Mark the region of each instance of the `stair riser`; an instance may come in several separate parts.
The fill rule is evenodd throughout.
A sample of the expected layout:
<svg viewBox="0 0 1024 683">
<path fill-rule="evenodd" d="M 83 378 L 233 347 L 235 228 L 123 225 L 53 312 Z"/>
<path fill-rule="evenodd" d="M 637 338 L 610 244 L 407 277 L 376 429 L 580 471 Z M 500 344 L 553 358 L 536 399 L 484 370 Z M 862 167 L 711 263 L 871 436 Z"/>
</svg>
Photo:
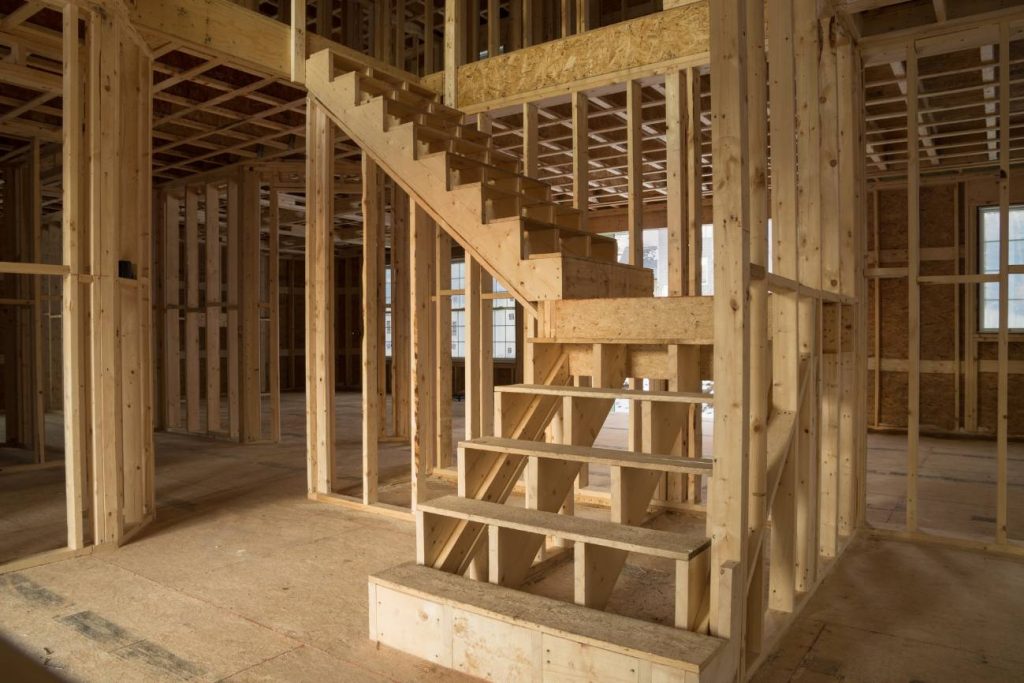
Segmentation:
<svg viewBox="0 0 1024 683">
<path fill-rule="evenodd" d="M 713 668 L 701 672 L 692 665 L 656 660 L 635 651 L 625 652 L 610 644 L 604 644 L 566 632 L 553 633 L 529 623 L 529 614 L 523 614 L 514 622 L 502 615 L 453 603 L 446 599 L 415 590 L 405 591 L 393 586 L 377 584 L 371 576 L 369 591 L 371 640 L 439 666 L 455 670 L 467 675 L 498 683 L 510 681 L 531 681 L 545 683 L 561 683 L 568 680 L 586 680 L 587 672 L 606 680 L 634 680 L 645 683 L 711 683 L 717 680 Z"/>
</svg>

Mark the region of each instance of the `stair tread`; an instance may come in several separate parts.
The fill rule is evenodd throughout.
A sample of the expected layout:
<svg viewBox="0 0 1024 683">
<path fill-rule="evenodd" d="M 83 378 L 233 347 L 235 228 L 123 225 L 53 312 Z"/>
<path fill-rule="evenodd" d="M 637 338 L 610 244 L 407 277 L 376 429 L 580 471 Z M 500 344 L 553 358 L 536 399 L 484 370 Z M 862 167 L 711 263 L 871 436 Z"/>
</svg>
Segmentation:
<svg viewBox="0 0 1024 683">
<path fill-rule="evenodd" d="M 706 549 L 710 544 L 702 521 L 686 533 L 665 531 L 537 510 L 449 495 L 418 504 L 419 511 L 507 528 L 649 555 L 679 560 L 688 560 Z"/>
<path fill-rule="evenodd" d="M 409 563 L 370 575 L 370 583 L 441 602 L 452 607 L 482 615 L 558 637 L 568 637 L 597 647 L 651 660 L 658 663 L 699 672 L 708 667 L 725 642 L 719 638 L 590 608 L 485 582 L 474 581 L 455 574 Z"/>
<path fill-rule="evenodd" d="M 576 396 L 590 398 L 629 399 L 681 403 L 713 403 L 713 395 L 697 392 L 647 391 L 622 388 L 602 388 L 559 385 L 515 384 L 495 386 L 495 390 L 499 392 L 563 396 Z"/>
<path fill-rule="evenodd" d="M 460 447 L 525 456 L 529 456 L 578 462 L 582 462 L 674 473 L 709 474 L 713 468 L 713 461 L 705 458 L 685 458 L 627 451 L 607 448 L 560 444 L 494 437 L 481 437 L 479 438 L 460 442 Z"/>
</svg>

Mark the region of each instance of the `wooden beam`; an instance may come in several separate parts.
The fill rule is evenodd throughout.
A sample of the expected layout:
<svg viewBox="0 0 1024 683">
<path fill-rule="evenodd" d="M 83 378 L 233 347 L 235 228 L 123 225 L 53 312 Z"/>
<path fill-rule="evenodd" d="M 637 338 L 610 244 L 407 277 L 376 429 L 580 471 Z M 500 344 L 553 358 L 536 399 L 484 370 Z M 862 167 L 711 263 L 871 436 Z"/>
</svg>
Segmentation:
<svg viewBox="0 0 1024 683">
<path fill-rule="evenodd" d="M 857 526 L 858 486 L 859 473 L 856 467 L 861 457 L 860 444 L 865 436 L 860 427 L 860 419 L 866 408 L 863 393 L 858 389 L 866 380 L 866 368 L 860 374 L 860 343 L 867 338 L 866 326 L 859 323 L 866 308 L 861 259 L 841 259 L 840 282 L 842 293 L 856 297 L 855 307 L 844 307 L 841 320 L 842 332 L 840 348 L 842 377 L 840 403 L 838 533 L 844 537 L 849 537 Z M 863 88 L 838 89 L 839 179 L 839 249 L 842 254 L 858 253 L 861 248 L 861 238 L 864 233 L 864 196 L 861 190 L 863 157 L 860 130 L 860 114 L 863 104 Z M 839 42 L 837 53 L 837 82 L 859 84 L 861 71 L 859 52 L 851 39 Z"/>
<path fill-rule="evenodd" d="M 251 443 L 262 439 L 261 399 L 262 395 L 262 367 L 260 351 L 260 312 L 261 224 L 260 191 L 258 173 L 251 167 L 242 167 L 239 173 L 239 216 L 240 234 L 238 255 L 240 260 L 239 269 L 240 282 L 239 289 L 239 367 L 240 437 L 243 442 Z"/>
<path fill-rule="evenodd" d="M 88 23 L 88 50 L 90 66 L 88 116 L 90 123 L 89 177 L 94 180 L 90 185 L 89 211 L 90 273 L 95 279 L 89 289 L 90 302 L 91 376 L 89 381 L 92 424 L 92 481 L 94 488 L 92 515 L 94 544 L 117 546 L 124 532 L 122 447 L 120 429 L 122 424 L 117 382 L 119 358 L 117 341 L 120 312 L 120 302 L 117 290 L 118 219 L 120 194 L 119 189 L 118 119 L 122 104 L 121 61 L 117 50 L 111 50 L 108 46 L 119 45 L 123 35 L 121 23 L 112 15 L 92 14 Z"/>
<path fill-rule="evenodd" d="M 751 116 L 764 117 L 766 112 L 748 110 L 748 86 L 745 3 L 738 0 L 724 0 L 710 4 L 710 32 L 717 38 L 711 42 L 711 68 L 716 77 L 712 95 L 712 153 L 714 157 L 715 274 L 714 321 L 714 366 L 724 371 L 715 372 L 716 403 L 715 414 L 714 471 L 709 485 L 708 532 L 712 538 L 711 557 L 710 630 L 713 635 L 731 640 L 723 674 L 743 676 L 738 648 L 742 635 L 742 600 L 737 601 L 721 570 L 727 564 L 736 563 L 741 575 L 747 565 L 747 515 L 750 401 L 750 349 L 748 332 L 750 323 L 747 295 L 750 281 L 750 245 L 748 129 Z"/>
<path fill-rule="evenodd" d="M 305 65 L 307 54 L 307 40 L 306 36 L 307 24 L 307 0 L 291 0 L 290 43 L 289 57 L 290 77 L 293 82 L 300 83 L 305 83 Z M 284 0 L 279 0 L 279 4 L 283 5 Z"/>
<path fill-rule="evenodd" d="M 572 93 L 570 98 L 572 122 L 572 176 L 573 206 L 581 212 L 580 229 L 586 229 L 586 215 L 589 205 L 589 175 L 590 171 L 589 154 L 589 108 L 586 93 L 578 91 Z"/>
<path fill-rule="evenodd" d="M 501 42 L 500 0 L 487 0 L 487 53 L 488 57 L 494 57 L 498 55 Z"/>
<path fill-rule="evenodd" d="M 906 527 L 910 531 L 917 531 L 918 475 L 919 452 L 920 394 L 920 285 L 918 279 L 920 272 L 920 174 L 918 118 L 918 61 L 914 42 L 909 40 L 906 46 L 907 74 L 908 182 L 907 188 L 908 292 L 908 325 L 907 338 L 910 369 L 908 374 L 907 413 L 908 432 L 907 457 Z"/>
<path fill-rule="evenodd" d="M 464 0 L 445 0 L 443 94 L 445 103 L 453 107 L 458 107 L 459 99 L 459 85 L 458 81 L 459 69 L 464 62 Z"/>
<path fill-rule="evenodd" d="M 627 178 L 628 214 L 629 264 L 643 266 L 643 206 L 644 202 L 643 167 L 643 133 L 642 88 L 641 83 L 632 79 L 626 85 L 627 119 Z M 584 178 L 581 183 L 588 183 L 588 164 L 584 160 Z M 580 170 L 574 167 L 574 174 Z"/>
<path fill-rule="evenodd" d="M 435 24 L 436 16 L 436 9 L 434 0 L 424 0 L 424 32 L 423 55 L 423 68 L 420 75 L 431 74 L 436 70 L 435 62 L 436 58 Z"/>
<path fill-rule="evenodd" d="M 165 327 L 164 336 L 164 402 L 165 408 L 164 423 L 166 428 L 176 428 L 180 427 L 180 273 L 180 199 L 167 194 L 163 207 L 164 245 L 163 255 Z"/>
<path fill-rule="evenodd" d="M 37 463 L 44 463 L 46 459 L 46 441 L 43 342 L 42 279 L 34 276 L 31 280 L 32 301 L 30 321 L 32 336 L 31 361 L 31 398 L 33 431 L 32 443 Z M 41 223 L 42 215 L 42 200 L 40 150 L 40 141 L 34 138 L 31 143 L 28 168 L 24 171 L 28 177 L 25 183 L 25 207 L 27 214 L 32 261 L 42 261 Z"/>
<path fill-rule="evenodd" d="M 199 333 L 200 324 L 199 301 L 199 264 L 198 217 L 199 195 L 196 187 L 188 187 L 185 192 L 185 253 L 186 257 L 185 276 L 186 301 L 185 320 L 185 335 L 186 425 L 187 431 L 195 433 L 202 432 L 201 411 Z"/>
<path fill-rule="evenodd" d="M 434 285 L 434 246 L 436 226 L 423 209 L 410 199 L 409 211 L 410 217 L 410 300 L 411 360 L 409 378 L 411 389 L 411 475 L 412 486 L 411 503 L 414 513 L 418 504 L 426 500 L 426 479 L 434 464 L 436 443 L 434 410 L 436 401 L 434 387 L 434 335 L 432 327 L 431 293 Z"/>
<path fill-rule="evenodd" d="M 63 123 L 62 167 L 63 187 L 61 229 L 63 261 L 69 271 L 68 276 L 62 278 L 62 301 L 61 318 L 65 467 L 65 490 L 68 549 L 79 550 L 85 546 L 85 527 L 84 517 L 87 486 L 86 466 L 89 446 L 85 386 L 86 369 L 84 299 L 78 277 L 82 270 L 82 250 L 84 238 L 78 230 L 88 218 L 84 188 L 86 151 L 83 127 L 75 123 L 84 119 L 84 100 L 82 90 L 87 69 L 83 68 L 78 29 L 80 10 L 76 4 L 67 4 L 63 9 Z"/>
<path fill-rule="evenodd" d="M 798 274 L 797 195 L 795 68 L 793 33 L 793 8 L 790 0 L 768 0 L 768 45 L 771 103 L 772 179 L 773 273 L 795 280 Z M 794 611 L 796 590 L 795 525 L 796 452 L 793 447 L 785 458 L 771 512 L 773 520 L 771 542 L 769 603 L 773 609 L 784 612 Z M 799 409 L 799 365 L 797 291 L 773 293 L 772 348 L 773 385 L 772 390 L 773 410 L 796 414 Z"/>
<path fill-rule="evenodd" d="M 764 32 L 765 18 L 763 2 L 750 2 L 746 5 L 747 97 L 747 191 L 749 199 L 749 264 L 769 270 L 768 148 L 766 40 Z M 768 283 L 766 278 L 749 282 L 749 327 L 748 331 L 749 359 L 749 464 L 748 529 L 761 532 L 768 524 L 768 443 L 769 395 L 771 363 L 768 357 Z M 746 597 L 745 646 L 750 658 L 762 650 L 766 601 L 763 572 L 765 564 L 759 551 L 750 560 L 755 578 Z"/>
<path fill-rule="evenodd" d="M 237 174 L 233 174 L 227 181 L 227 253 L 226 258 L 227 280 L 227 318 L 226 341 L 227 389 L 229 420 L 229 434 L 232 439 L 238 439 L 241 433 L 240 418 L 239 305 L 240 276 L 240 216 L 241 206 L 240 189 Z"/>
<path fill-rule="evenodd" d="M 821 39 L 817 0 L 796 0 L 793 7 L 795 80 L 797 119 L 798 188 L 797 193 L 798 280 L 800 284 L 815 290 L 821 289 L 822 271 L 821 267 L 820 126 L 819 112 L 820 102 L 818 74 Z M 796 537 L 797 589 L 804 592 L 814 585 L 817 569 L 818 416 L 819 412 L 818 376 L 820 363 L 820 304 L 816 297 L 801 297 L 798 304 L 800 318 L 798 328 L 799 350 L 801 354 L 810 356 L 812 377 L 804 406 L 799 416 L 801 426 L 797 449 L 798 487 L 796 493 Z"/>
<path fill-rule="evenodd" d="M 334 317 L 335 313 L 334 240 L 332 233 L 334 211 L 333 190 L 334 166 L 334 126 L 321 106 L 311 96 L 308 100 L 307 167 L 306 262 L 306 370 L 308 490 L 310 494 L 333 494 L 335 482 L 335 453 L 334 440 L 335 418 L 335 330 Z"/>
<path fill-rule="evenodd" d="M 689 127 L 689 116 L 686 71 L 674 71 L 665 76 L 666 139 L 666 163 L 668 270 L 668 296 L 685 296 L 688 292 L 687 277 L 690 244 L 688 230 L 689 224 L 688 178 L 691 171 L 687 154 L 687 134 Z"/>
<path fill-rule="evenodd" d="M 222 305 L 221 300 L 222 283 L 221 276 L 221 260 L 219 190 L 216 184 L 211 183 L 206 186 L 204 211 L 205 215 L 205 290 L 206 312 L 206 386 L 207 432 L 218 432 L 221 428 L 221 348 L 220 338 Z"/>
<path fill-rule="evenodd" d="M 1000 246 L 1000 260 L 998 356 L 997 403 L 997 446 L 996 469 L 997 481 L 995 537 L 997 544 L 1008 544 L 1008 419 L 1009 303 L 1010 195 L 1011 152 L 1010 145 L 1010 26 L 1004 21 L 1000 26 L 999 67 L 1000 97 L 999 114 L 1000 136 L 999 158 L 1000 170 L 999 182 Z"/>
<path fill-rule="evenodd" d="M 839 476 L 839 404 L 841 388 L 841 365 L 842 311 L 840 304 L 822 306 L 822 342 L 821 421 L 819 451 L 818 552 L 822 558 L 832 559 L 838 554 Z M 840 206 L 838 96 L 836 34 L 838 29 L 832 17 L 825 17 L 819 22 L 822 39 L 818 71 L 820 148 L 819 169 L 820 202 L 822 207 Z M 821 215 L 821 285 L 824 290 L 839 293 L 841 286 L 840 270 L 842 261 L 839 211 L 822 210 Z"/>
<path fill-rule="evenodd" d="M 381 173 L 373 160 L 364 152 L 362 159 L 363 196 L 362 200 L 363 222 L 363 253 L 362 276 L 363 317 L 362 358 L 362 466 L 363 504 L 370 505 L 378 501 L 378 442 L 381 420 L 378 394 L 380 387 L 378 368 L 378 344 L 382 321 L 378 313 L 379 304 L 378 284 L 383 275 L 378 253 L 382 248 L 384 238 L 380 187 L 382 183 Z"/>
<path fill-rule="evenodd" d="M 281 429 L 280 308 L 280 238 L 279 191 L 271 185 L 269 195 L 268 246 L 268 294 L 269 298 L 267 355 L 268 359 L 268 385 L 270 408 L 270 431 L 268 438 L 275 443 L 280 441 Z"/>
</svg>

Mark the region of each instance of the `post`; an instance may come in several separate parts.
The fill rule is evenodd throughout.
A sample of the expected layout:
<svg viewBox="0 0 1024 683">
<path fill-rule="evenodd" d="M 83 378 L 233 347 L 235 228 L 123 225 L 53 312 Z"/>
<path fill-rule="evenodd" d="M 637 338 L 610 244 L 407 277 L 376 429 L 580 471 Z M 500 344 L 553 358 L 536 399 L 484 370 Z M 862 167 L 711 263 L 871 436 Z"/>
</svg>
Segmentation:
<svg viewBox="0 0 1024 683">
<path fill-rule="evenodd" d="M 185 243 L 186 265 L 185 271 L 186 283 L 185 338 L 186 372 L 186 423 L 188 432 L 198 433 L 202 431 L 200 405 L 199 306 L 198 192 L 195 187 L 185 187 Z"/>
<path fill-rule="evenodd" d="M 227 388 L 229 423 L 229 434 L 232 439 L 238 440 L 241 434 L 240 399 L 239 325 L 240 255 L 240 209 L 241 203 L 240 188 L 237 176 L 233 176 L 228 179 L 227 198 L 227 323 L 226 336 Z"/>
<path fill-rule="evenodd" d="M 269 302 L 268 325 L 269 329 L 268 350 L 268 386 L 270 405 L 270 430 L 269 439 L 273 442 L 279 442 L 281 437 L 280 338 L 280 270 L 279 237 L 279 195 L 276 187 L 271 185 L 269 195 L 269 217 L 268 290 Z"/>
<path fill-rule="evenodd" d="M 767 186 L 768 170 L 767 147 L 767 65 L 765 55 L 764 2 L 746 2 L 747 98 L 748 113 L 747 174 L 749 205 L 749 263 L 768 271 L 769 214 Z M 748 529 L 753 533 L 760 533 L 767 524 L 767 445 L 769 372 L 768 353 L 768 279 L 749 280 L 749 318 L 748 339 L 750 359 L 749 364 L 749 492 Z M 764 564 L 759 551 L 750 559 L 754 577 L 746 597 L 745 645 L 750 658 L 761 651 L 764 626 L 765 597 L 763 572 Z"/>
<path fill-rule="evenodd" d="M 452 466 L 452 393 L 452 322 L 451 299 L 446 296 L 442 296 L 441 292 L 451 288 L 451 240 L 440 226 L 435 225 L 435 235 L 434 250 L 435 257 L 434 280 L 435 302 L 434 315 L 435 353 L 436 353 L 434 374 L 436 405 L 435 409 L 436 425 L 436 467 L 445 468 Z"/>
<path fill-rule="evenodd" d="M 362 354 L 362 420 L 363 502 L 368 505 L 376 502 L 378 494 L 378 442 L 381 420 L 379 399 L 378 346 L 382 320 L 378 313 L 379 304 L 378 284 L 382 274 L 378 253 L 383 239 L 380 194 L 381 179 L 379 170 L 373 160 L 364 152 L 362 159 L 363 255 L 362 271 L 363 321 Z"/>
<path fill-rule="evenodd" d="M 747 557 L 747 514 L 750 400 L 750 314 L 747 298 L 750 276 L 750 200 L 748 142 L 750 117 L 765 117 L 766 111 L 748 111 L 747 56 L 745 3 L 740 0 L 723 0 L 710 4 L 711 68 L 716 77 L 712 94 L 712 120 L 715 187 L 714 208 L 716 238 L 715 243 L 714 354 L 716 404 L 715 415 L 714 471 L 711 477 L 707 527 L 711 542 L 710 632 L 714 635 L 729 639 L 734 648 L 742 641 L 742 600 L 735 600 L 726 567 L 735 562 L 740 576 L 745 576 Z M 736 671 L 742 679 L 740 652 L 731 652 L 725 672 Z"/>
<path fill-rule="evenodd" d="M 409 327 L 411 334 L 411 363 L 409 377 L 411 388 L 411 417 L 412 487 L 411 504 L 414 512 L 418 503 L 426 499 L 425 479 L 433 465 L 433 453 L 436 443 L 435 434 L 434 405 L 433 342 L 431 295 L 433 284 L 433 261 L 435 225 L 423 209 L 410 198 L 409 203 L 410 225 L 410 286 Z"/>
<path fill-rule="evenodd" d="M 908 163 L 907 207 L 908 285 L 908 416 L 906 528 L 914 532 L 918 526 L 917 520 L 919 443 L 920 368 L 920 284 L 918 279 L 920 266 L 920 197 L 919 188 L 920 176 L 918 110 L 918 68 L 915 41 L 907 41 L 906 48 Z"/>
<path fill-rule="evenodd" d="M 333 493 L 335 464 L 334 437 L 335 412 L 334 405 L 334 345 L 334 274 L 333 191 L 334 139 L 333 124 L 319 104 L 311 96 L 308 100 L 307 139 L 307 175 L 306 286 L 306 371 L 308 490 L 310 495 Z"/>
<path fill-rule="evenodd" d="M 629 264 L 639 266 L 643 265 L 643 217 L 644 213 L 643 184 L 643 132 L 642 89 L 640 81 L 630 80 L 627 84 L 627 190 L 628 211 Z M 582 170 L 585 176 L 580 182 L 584 184 L 587 182 L 585 166 Z M 586 203 L 576 207 L 586 209 Z"/>
<path fill-rule="evenodd" d="M 87 218 L 83 183 L 86 154 L 83 127 L 75 123 L 84 117 L 82 90 L 85 74 L 81 60 L 78 29 L 80 10 L 76 4 L 67 4 L 63 10 L 63 165 L 63 203 L 61 220 L 64 262 L 70 272 L 62 278 L 63 289 L 61 329 L 62 333 L 63 368 L 66 514 L 68 547 L 74 550 L 84 547 L 84 510 L 86 498 L 86 465 L 89 445 L 85 407 L 85 378 L 86 362 L 83 306 L 87 303 L 81 295 L 79 276 L 82 272 L 82 239 L 78 228 Z"/>
<path fill-rule="evenodd" d="M 464 56 L 464 22 L 463 18 L 464 8 L 464 0 L 445 0 L 444 47 L 444 102 L 449 106 L 458 108 L 458 69 L 463 64 Z"/>
<path fill-rule="evenodd" d="M 581 91 L 576 91 L 571 94 L 571 105 L 573 146 L 572 150 L 573 172 L 573 205 L 580 213 L 580 229 L 586 229 L 589 200 L 589 132 L 588 99 L 585 93 Z"/>
<path fill-rule="evenodd" d="M 306 18 L 307 0 L 291 0 L 291 20 L 290 29 L 291 47 L 290 51 L 291 69 L 291 81 L 298 83 L 305 83 L 306 42 Z"/>
<path fill-rule="evenodd" d="M 666 163 L 668 270 L 668 296 L 683 296 L 687 295 L 686 276 L 690 244 L 688 238 L 689 205 L 687 187 L 689 174 L 694 170 L 699 173 L 699 168 L 690 170 L 688 162 L 686 138 L 689 125 L 689 113 L 687 105 L 686 72 L 675 70 L 665 76 L 666 148 Z"/>
<path fill-rule="evenodd" d="M 205 201 L 205 230 L 206 234 L 205 259 L 206 282 L 205 286 L 206 350 L 206 384 L 207 432 L 216 432 L 220 430 L 221 394 L 220 378 L 221 370 L 220 343 L 221 315 L 221 257 L 220 238 L 219 193 L 216 185 L 211 183 L 206 186 Z"/>
<path fill-rule="evenodd" d="M 996 543 L 1004 544 L 1008 543 L 1008 430 L 1009 296 L 1009 244 L 1010 164 L 1011 160 L 1010 135 L 1010 44 L 1008 23 L 1004 22 L 1000 24 L 1000 89 L 999 119 L 1000 123 L 999 150 L 1000 174 L 999 192 L 1000 206 L 999 320 L 998 343 L 997 420 L 997 462 Z"/>
</svg>

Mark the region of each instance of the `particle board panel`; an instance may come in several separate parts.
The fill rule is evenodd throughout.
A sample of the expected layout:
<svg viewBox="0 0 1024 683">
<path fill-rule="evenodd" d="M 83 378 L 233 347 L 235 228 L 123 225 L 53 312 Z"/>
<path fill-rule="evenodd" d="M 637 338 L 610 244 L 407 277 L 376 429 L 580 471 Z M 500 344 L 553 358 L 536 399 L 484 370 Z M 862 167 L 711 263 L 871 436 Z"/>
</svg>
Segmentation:
<svg viewBox="0 0 1024 683">
<path fill-rule="evenodd" d="M 892 372 L 882 371 L 880 381 L 880 424 L 896 427 L 907 427 L 907 374 L 903 372 Z"/>
<path fill-rule="evenodd" d="M 980 431 L 992 434 L 996 429 L 997 401 L 997 374 L 993 372 L 980 372 L 978 384 L 978 425 Z M 1024 435 L 1024 376 L 1011 374 L 1008 378 L 1008 422 L 1010 435 Z"/>
<path fill-rule="evenodd" d="M 462 66 L 458 70 L 459 108 L 468 109 L 487 103 L 489 108 L 495 103 L 509 104 L 536 98 L 544 94 L 556 95 L 568 92 L 572 83 L 583 81 L 600 84 L 602 80 L 615 81 L 622 74 L 644 67 L 653 75 L 659 65 L 706 62 L 709 43 L 709 11 L 705 1 L 593 30 L 558 41 L 548 42 Z M 424 77 L 422 84 L 440 92 L 442 83 L 440 73 Z"/>
<path fill-rule="evenodd" d="M 954 393 L 954 379 L 952 374 L 922 373 L 921 372 L 921 392 L 920 403 L 922 429 L 932 429 L 946 431 L 953 431 L 958 426 L 952 398 Z"/>
<path fill-rule="evenodd" d="M 954 231 L 957 220 L 955 200 L 956 194 L 956 184 L 946 185 L 926 185 L 921 188 L 921 247 L 924 249 L 936 247 L 950 247 L 954 242 Z"/>
<path fill-rule="evenodd" d="M 878 249 L 884 250 L 901 249 L 907 249 L 907 226 L 906 193 L 905 188 L 879 190 L 877 194 L 878 200 Z"/>
<path fill-rule="evenodd" d="M 556 339 L 598 339 L 655 343 L 710 344 L 713 339 L 712 297 L 661 297 L 657 298 L 634 298 L 566 300 L 550 303 L 550 335 Z"/>
</svg>

